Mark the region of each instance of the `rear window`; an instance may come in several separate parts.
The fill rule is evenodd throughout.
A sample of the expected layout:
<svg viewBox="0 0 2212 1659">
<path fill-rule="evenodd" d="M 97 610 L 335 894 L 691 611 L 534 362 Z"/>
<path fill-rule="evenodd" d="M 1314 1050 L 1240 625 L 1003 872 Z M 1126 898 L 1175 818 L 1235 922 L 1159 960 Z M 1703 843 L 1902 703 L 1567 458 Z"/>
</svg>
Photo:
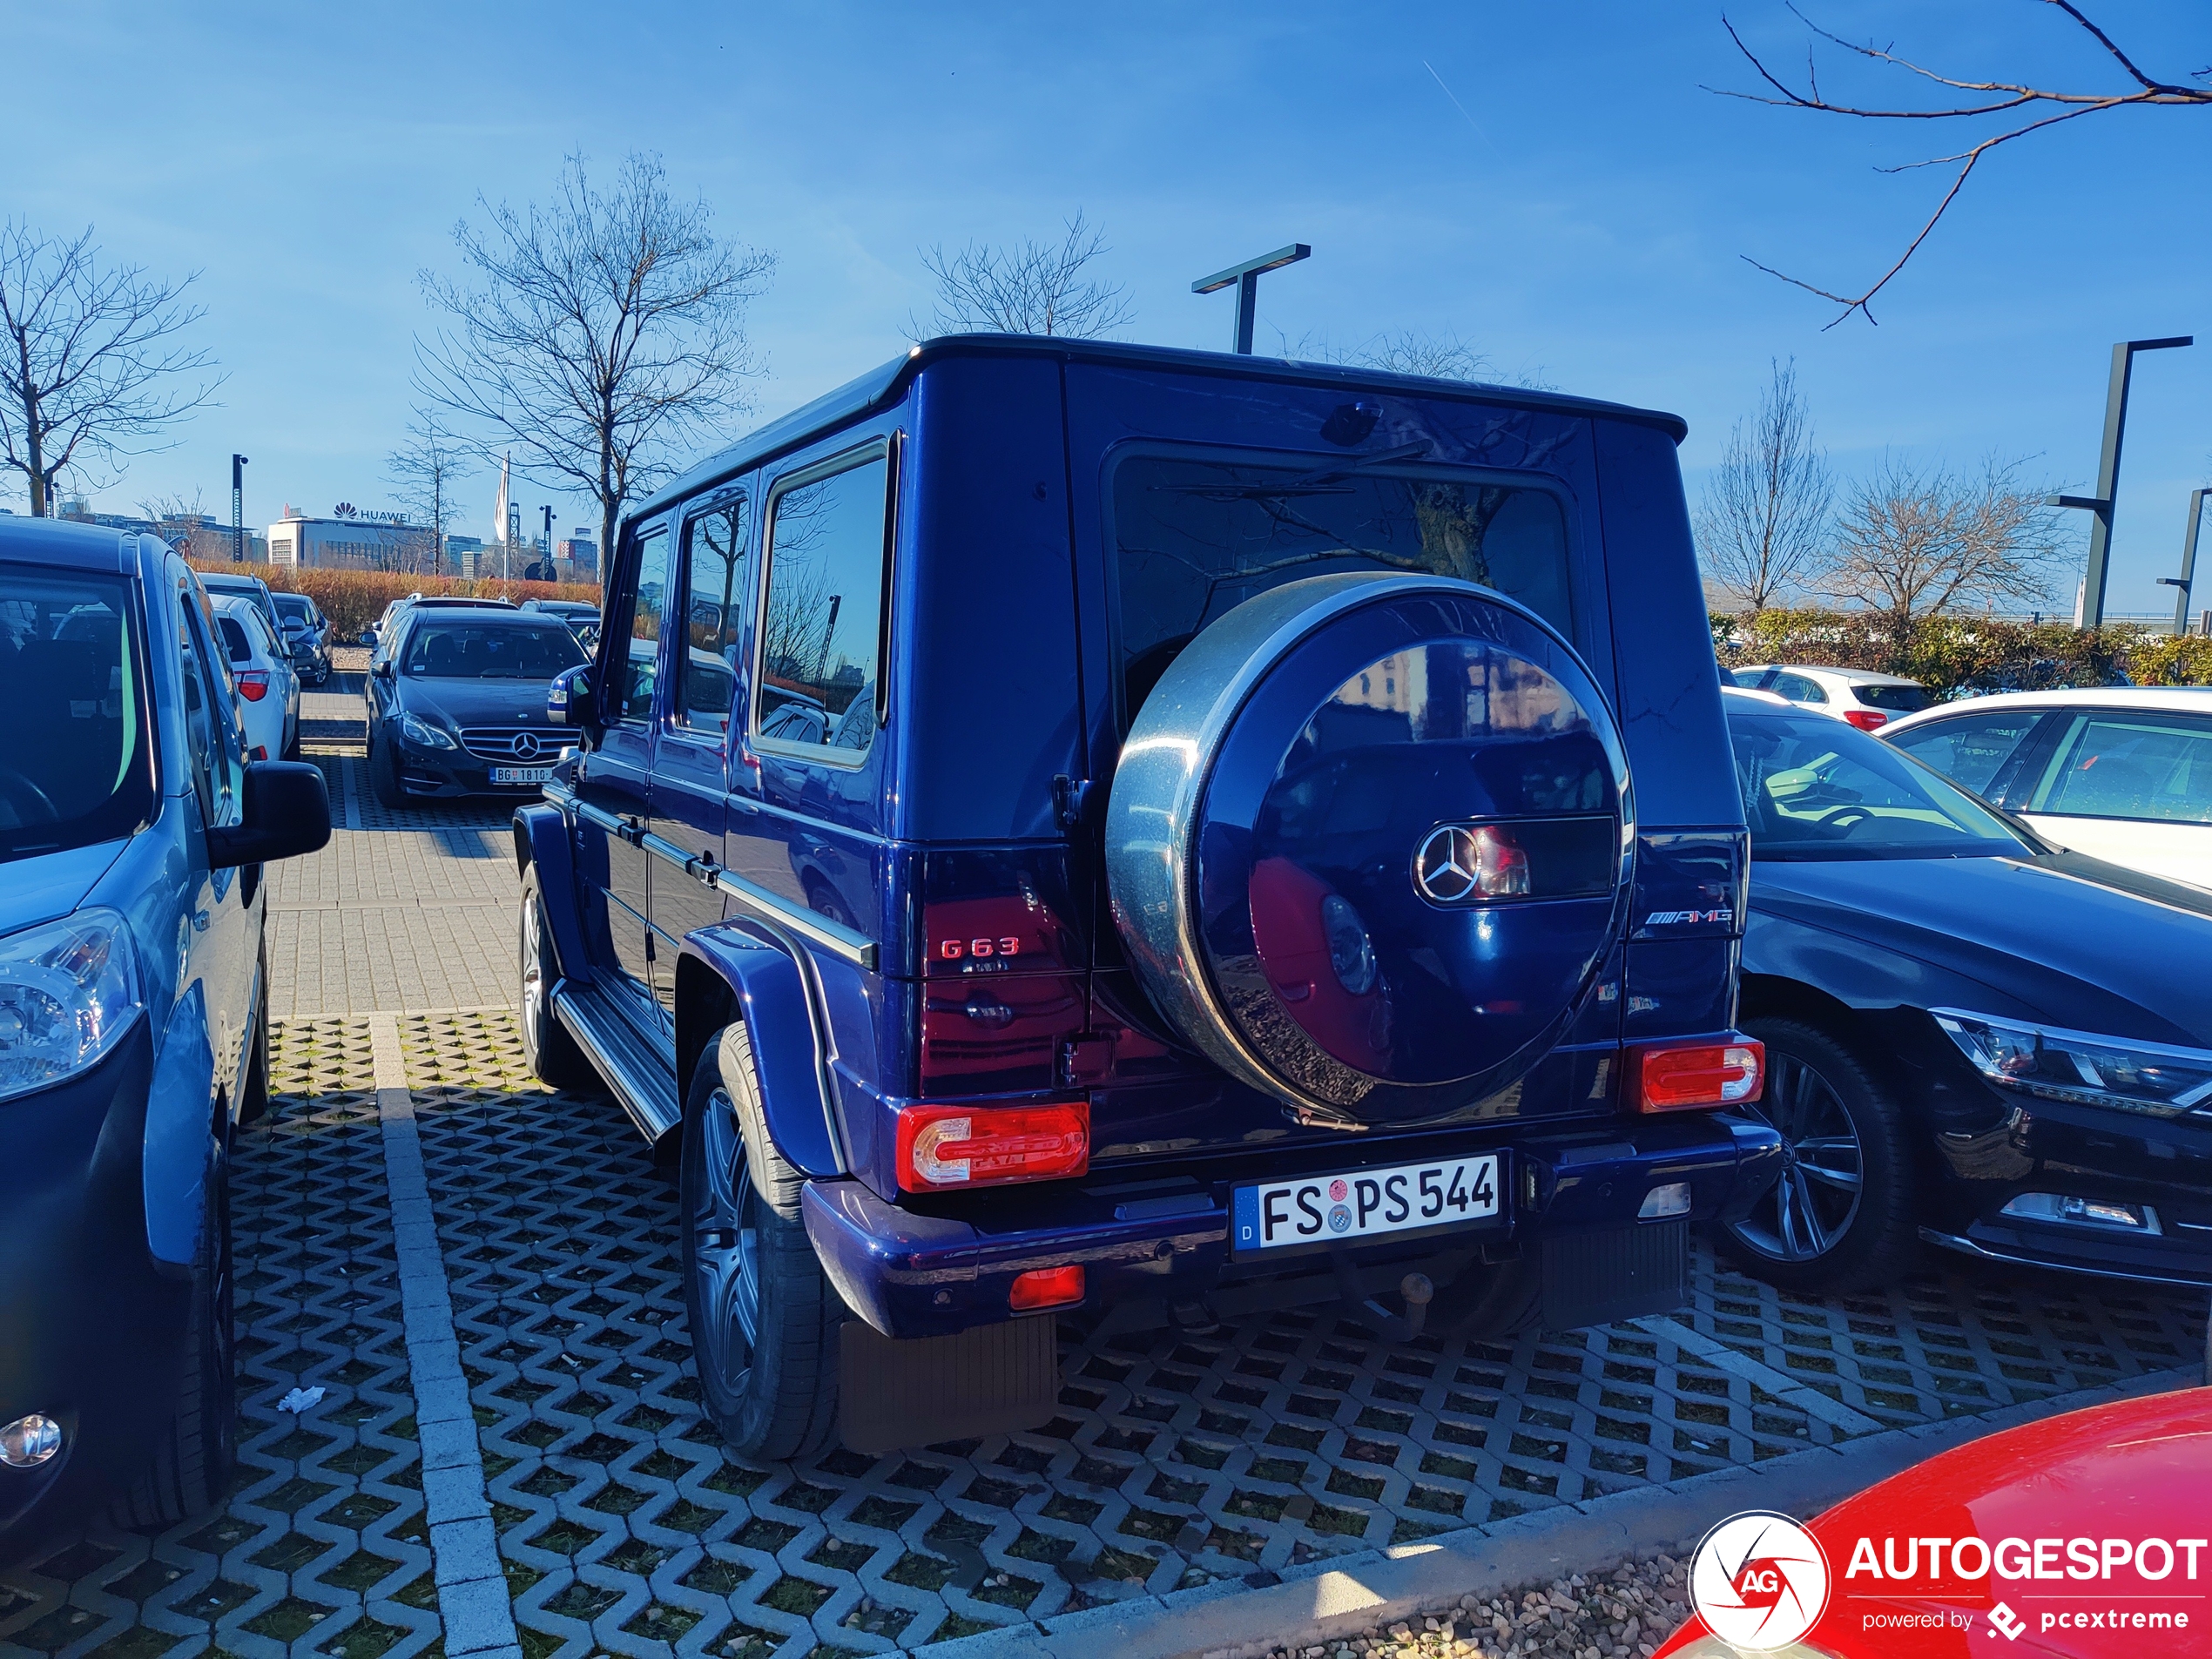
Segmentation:
<svg viewBox="0 0 2212 1659">
<path fill-rule="evenodd" d="M 1932 699 L 1923 687 L 1913 685 L 1858 684 L 1852 686 L 1852 692 L 1861 705 L 1893 713 L 1914 712 L 1931 706 Z"/>
<path fill-rule="evenodd" d="M 125 836 L 152 815 L 153 790 L 134 585 L 118 577 L 79 575 L 34 566 L 0 564 L 0 704 L 8 710 L 9 736 L 0 764 L 0 860 L 11 860 Z"/>
<path fill-rule="evenodd" d="M 1111 489 L 1124 716 L 1132 718 L 1177 654 L 1206 625 L 1247 598 L 1296 579 L 1344 571 L 1430 574 L 1463 578 L 1514 597 L 1573 637 L 1566 522 L 1558 499 L 1548 491 L 1410 467 L 1360 470 L 1356 461 L 1318 464 L 1136 454 L 1115 469 Z"/>
<path fill-rule="evenodd" d="M 222 615 L 216 618 L 229 660 L 234 664 L 249 664 L 253 661 L 252 645 L 246 628 L 235 617 Z"/>
</svg>

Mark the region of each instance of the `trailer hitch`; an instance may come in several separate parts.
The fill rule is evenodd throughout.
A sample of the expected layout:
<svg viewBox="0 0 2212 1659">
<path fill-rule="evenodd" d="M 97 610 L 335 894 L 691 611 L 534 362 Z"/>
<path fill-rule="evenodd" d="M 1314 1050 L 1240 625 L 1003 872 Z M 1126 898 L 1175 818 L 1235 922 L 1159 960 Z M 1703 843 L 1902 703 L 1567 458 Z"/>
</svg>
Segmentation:
<svg viewBox="0 0 2212 1659">
<path fill-rule="evenodd" d="M 1434 1296 L 1434 1286 L 1426 1275 L 1416 1271 L 1405 1275 L 1399 1287 L 1406 1311 L 1402 1314 L 1393 1313 L 1378 1299 L 1365 1295 L 1347 1251 L 1337 1246 L 1330 1252 L 1341 1298 L 1348 1314 L 1374 1326 L 1384 1339 L 1397 1342 L 1410 1341 L 1424 1329 L 1428 1307 Z"/>
</svg>

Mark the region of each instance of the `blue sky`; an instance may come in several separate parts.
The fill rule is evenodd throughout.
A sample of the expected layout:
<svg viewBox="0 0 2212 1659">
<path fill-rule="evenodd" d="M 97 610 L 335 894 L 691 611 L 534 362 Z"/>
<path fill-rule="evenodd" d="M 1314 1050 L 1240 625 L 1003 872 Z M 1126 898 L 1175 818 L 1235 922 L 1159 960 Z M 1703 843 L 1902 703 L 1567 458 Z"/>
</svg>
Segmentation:
<svg viewBox="0 0 2212 1659">
<path fill-rule="evenodd" d="M 94 499 L 118 511 L 151 493 L 198 488 L 226 510 L 229 452 L 249 453 L 247 519 L 387 499 L 383 462 L 408 414 L 413 335 L 430 324 L 414 273 L 455 267 L 450 228 L 481 192 L 520 202 L 543 192 L 570 151 L 608 170 L 631 147 L 661 152 L 677 188 L 706 197 L 723 231 L 780 256 L 752 325 L 771 372 L 756 387 L 759 414 L 773 415 L 893 354 L 930 298 L 919 247 L 1052 234 L 1078 206 L 1104 230 L 1136 307 L 1133 339 L 1217 347 L 1228 334 L 1227 296 L 1192 297 L 1191 277 L 1294 239 L 1315 257 L 1262 283 L 1261 338 L 1357 340 L 1407 327 L 1461 335 L 1509 373 L 1684 414 L 1691 493 L 1777 357 L 1795 357 L 1824 441 L 1846 475 L 1897 453 L 1966 464 L 1994 452 L 2074 488 L 2093 482 L 2110 343 L 2192 332 L 2205 344 L 2138 361 L 2110 606 L 2123 612 L 2168 607 L 2188 489 L 2212 481 L 2211 113 L 2121 111 L 2000 153 L 1866 326 L 1757 273 L 1743 254 L 1840 287 L 1886 266 L 1941 189 L 1933 175 L 1879 176 L 1875 166 L 1928 154 L 1931 135 L 1750 105 L 1700 89 L 1750 84 L 1713 8 L 1645 3 L 1058 6 L 234 5 L 187 9 L 0 1 L 0 30 L 16 62 L 0 211 L 59 232 L 94 224 L 105 250 L 171 273 L 200 270 L 201 340 L 230 374 L 220 402 Z M 1912 5 L 1812 1 L 1813 16 L 1956 71 L 2116 84 L 2048 7 L 2026 0 Z M 2097 0 L 2094 13 L 2155 72 L 2180 77 L 2212 61 L 2201 5 Z M 1786 63 L 1802 60 L 1804 29 L 1775 0 L 1743 0 L 1729 16 Z M 580 525 L 597 515 L 529 484 L 517 499 Z M 474 531 L 488 527 L 494 481 L 468 485 Z"/>
</svg>

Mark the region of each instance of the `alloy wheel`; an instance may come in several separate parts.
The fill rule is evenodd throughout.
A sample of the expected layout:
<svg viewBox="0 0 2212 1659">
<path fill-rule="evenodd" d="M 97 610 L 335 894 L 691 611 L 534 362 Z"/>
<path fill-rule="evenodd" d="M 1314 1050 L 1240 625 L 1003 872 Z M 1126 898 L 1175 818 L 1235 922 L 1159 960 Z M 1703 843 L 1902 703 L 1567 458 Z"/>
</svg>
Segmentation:
<svg viewBox="0 0 2212 1659">
<path fill-rule="evenodd" d="M 711 1094 L 702 1116 L 698 1163 L 702 1172 L 689 1220 L 693 1232 L 692 1270 L 702 1330 L 694 1332 L 702 1366 L 733 1394 L 741 1393 L 758 1339 L 759 1323 L 760 1201 L 750 1181 L 743 1137 L 730 1096 L 718 1087 Z"/>
<path fill-rule="evenodd" d="M 522 1022 L 524 1041 L 534 1059 L 541 1042 L 542 1023 L 548 1016 L 540 907 L 535 898 L 526 894 L 522 907 L 519 955 L 522 986 Z"/>
<path fill-rule="evenodd" d="M 1865 1184 L 1865 1155 L 1858 1133 L 1838 1093 L 1819 1072 L 1789 1053 L 1770 1046 L 1768 1085 L 1762 1103 L 1752 1110 L 1777 1130 L 1783 1139 L 1784 1164 L 1780 1177 L 1744 1219 L 1730 1226 L 1736 1240 L 1762 1257 L 1785 1263 L 1810 1263 L 1822 1258 L 1840 1244 L 1858 1214 Z"/>
</svg>

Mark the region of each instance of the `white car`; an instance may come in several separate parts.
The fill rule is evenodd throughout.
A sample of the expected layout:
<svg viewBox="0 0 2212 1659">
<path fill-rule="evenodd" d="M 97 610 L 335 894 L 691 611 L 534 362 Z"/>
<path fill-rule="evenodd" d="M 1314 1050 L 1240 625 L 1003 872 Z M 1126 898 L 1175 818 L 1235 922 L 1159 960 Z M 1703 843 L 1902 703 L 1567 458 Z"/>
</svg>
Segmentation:
<svg viewBox="0 0 2212 1659">
<path fill-rule="evenodd" d="M 2064 846 L 2172 880 L 2212 888 L 2212 689 L 2122 687 L 2005 693 L 1939 706 L 1893 723 L 1881 736 L 1975 792 L 2025 819 L 2039 834 Z"/>
<path fill-rule="evenodd" d="M 1932 700 L 1924 686 L 1911 679 L 1868 671 L 1795 665 L 1762 664 L 1735 669 L 1728 676 L 1737 688 L 1770 691 L 1796 705 L 1839 718 L 1864 731 L 1878 731 L 1892 720 L 1928 707 Z"/>
<path fill-rule="evenodd" d="M 287 651 L 276 638 L 258 604 L 243 597 L 224 597 L 212 600 L 212 608 L 237 691 L 251 760 L 297 758 L 301 686 Z"/>
</svg>

